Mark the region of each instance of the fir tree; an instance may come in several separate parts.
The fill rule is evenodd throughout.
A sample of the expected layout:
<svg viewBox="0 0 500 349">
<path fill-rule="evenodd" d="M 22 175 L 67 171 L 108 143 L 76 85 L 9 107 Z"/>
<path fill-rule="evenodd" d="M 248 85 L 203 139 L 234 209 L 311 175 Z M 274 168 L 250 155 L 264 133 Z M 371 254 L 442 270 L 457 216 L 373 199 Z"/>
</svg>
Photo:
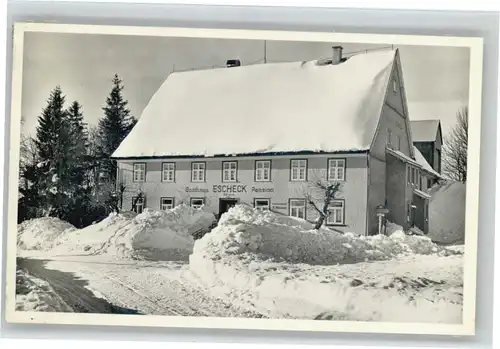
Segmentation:
<svg viewBox="0 0 500 349">
<path fill-rule="evenodd" d="M 36 188 L 38 189 L 40 196 L 44 198 L 39 206 L 43 209 L 45 215 L 62 216 L 61 209 L 67 204 L 67 197 L 71 184 L 68 180 L 68 173 L 71 169 L 72 160 L 70 126 L 64 106 L 65 99 L 59 86 L 57 86 L 51 93 L 46 106 L 43 110 L 42 114 L 39 118 L 39 124 L 36 131 L 36 139 L 35 141 L 40 162 L 36 166 Z"/>
<path fill-rule="evenodd" d="M 112 154 L 118 147 L 123 140 L 128 134 L 136 122 L 135 118 L 130 115 L 130 111 L 127 107 L 128 101 L 123 98 L 123 85 L 122 81 L 116 73 L 112 81 L 113 86 L 109 96 L 106 98 L 106 105 L 102 108 L 104 112 L 104 116 L 99 122 L 100 149 L 101 165 L 101 170 L 108 181 L 114 182 L 116 179 L 116 162 L 110 158 Z"/>
</svg>

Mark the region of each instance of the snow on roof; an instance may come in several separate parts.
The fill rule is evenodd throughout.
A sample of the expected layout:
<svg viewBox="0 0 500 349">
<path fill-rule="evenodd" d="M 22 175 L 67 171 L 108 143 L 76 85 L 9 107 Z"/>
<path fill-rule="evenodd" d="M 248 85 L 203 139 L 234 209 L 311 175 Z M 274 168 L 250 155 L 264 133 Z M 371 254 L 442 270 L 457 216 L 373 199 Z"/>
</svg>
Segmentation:
<svg viewBox="0 0 500 349">
<path fill-rule="evenodd" d="M 436 141 L 437 136 L 440 123 L 440 120 L 418 120 L 414 121 L 411 121 L 411 128 L 412 138 L 413 142 L 432 142 Z"/>
<path fill-rule="evenodd" d="M 431 197 L 430 195 L 420 190 L 416 189 L 414 189 L 414 193 L 415 193 L 420 196 L 426 199 L 430 199 Z"/>
<path fill-rule="evenodd" d="M 165 81 L 149 102 L 135 127 L 113 154 L 114 158 L 176 156 L 242 154 L 305 151 L 321 151 L 326 152 L 369 150 L 378 123 L 396 51 L 388 50 L 356 55 L 337 65 L 319 65 L 317 61 L 262 64 L 229 68 L 173 73 Z"/>
<path fill-rule="evenodd" d="M 418 164 L 426 171 L 435 176 L 441 179 L 441 175 L 432 168 L 432 167 L 418 149 L 414 146 L 413 145 L 415 155 L 415 159 Z"/>
<path fill-rule="evenodd" d="M 390 154 L 396 157 L 405 162 L 415 165 L 419 167 L 421 166 L 417 161 L 413 159 L 409 156 L 398 150 L 395 150 L 390 148 L 386 148 L 386 151 Z"/>
</svg>

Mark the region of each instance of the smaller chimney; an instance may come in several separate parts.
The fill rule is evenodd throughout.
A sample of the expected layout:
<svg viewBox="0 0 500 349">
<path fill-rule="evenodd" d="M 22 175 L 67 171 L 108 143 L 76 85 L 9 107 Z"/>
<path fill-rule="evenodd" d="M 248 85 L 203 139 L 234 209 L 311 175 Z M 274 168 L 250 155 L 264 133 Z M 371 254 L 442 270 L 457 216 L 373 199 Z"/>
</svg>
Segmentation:
<svg viewBox="0 0 500 349">
<path fill-rule="evenodd" d="M 332 60 L 332 65 L 336 65 L 340 63 L 342 60 L 342 53 L 343 47 L 341 46 L 334 46 L 332 47 L 333 51 Z"/>
<path fill-rule="evenodd" d="M 227 60 L 226 65 L 226 67 L 230 68 L 231 67 L 237 67 L 241 66 L 241 63 L 239 59 L 230 59 L 232 60 Z"/>
</svg>

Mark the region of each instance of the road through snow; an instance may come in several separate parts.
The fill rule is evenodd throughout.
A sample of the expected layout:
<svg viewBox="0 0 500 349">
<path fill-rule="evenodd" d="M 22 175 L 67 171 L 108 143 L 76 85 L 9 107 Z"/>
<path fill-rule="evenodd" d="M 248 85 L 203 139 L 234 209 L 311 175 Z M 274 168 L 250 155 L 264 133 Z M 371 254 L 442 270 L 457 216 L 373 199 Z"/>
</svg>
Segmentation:
<svg viewBox="0 0 500 349">
<path fill-rule="evenodd" d="M 18 267 L 26 270 L 34 276 L 48 282 L 59 296 L 76 312 L 133 314 L 162 315 L 236 317 L 262 317 L 261 314 L 249 312 L 235 307 L 226 301 L 209 296 L 191 275 L 186 263 L 119 260 L 106 260 L 89 256 L 64 256 L 48 259 L 18 258 Z"/>
</svg>

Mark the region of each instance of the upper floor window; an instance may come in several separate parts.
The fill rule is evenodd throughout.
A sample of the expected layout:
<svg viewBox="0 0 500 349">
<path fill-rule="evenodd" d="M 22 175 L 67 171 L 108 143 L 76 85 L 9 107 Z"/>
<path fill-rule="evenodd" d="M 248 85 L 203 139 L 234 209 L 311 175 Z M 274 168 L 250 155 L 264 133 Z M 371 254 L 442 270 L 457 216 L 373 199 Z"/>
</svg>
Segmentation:
<svg viewBox="0 0 500 349">
<path fill-rule="evenodd" d="M 328 180 L 341 181 L 345 180 L 345 160 L 343 159 L 329 159 L 328 162 Z"/>
<path fill-rule="evenodd" d="M 328 207 L 329 214 L 327 217 L 327 222 L 325 222 L 329 225 L 343 225 L 344 223 L 344 201 L 342 200 L 333 200 L 330 204 L 329 209 Z"/>
<path fill-rule="evenodd" d="M 193 162 L 192 164 L 191 179 L 192 182 L 203 182 L 205 181 L 206 163 L 202 162 Z"/>
<path fill-rule="evenodd" d="M 307 160 L 303 159 L 299 160 L 291 160 L 291 180 L 294 181 L 305 181 L 307 177 Z"/>
<path fill-rule="evenodd" d="M 174 182 L 175 180 L 175 163 L 163 163 L 162 166 L 162 181 L 167 182 Z"/>
<path fill-rule="evenodd" d="M 401 137 L 399 136 L 397 136 L 397 141 L 396 146 L 398 151 L 401 150 Z"/>
<path fill-rule="evenodd" d="M 269 160 L 260 160 L 255 162 L 255 181 L 261 182 L 266 181 L 270 181 L 271 179 L 271 161 Z"/>
<path fill-rule="evenodd" d="M 146 164 L 144 163 L 134 163 L 133 166 L 133 181 L 136 182 L 141 182 L 145 181 Z"/>
<path fill-rule="evenodd" d="M 392 81 L 392 85 L 393 93 L 397 93 L 397 80 L 394 78 Z"/>
<path fill-rule="evenodd" d="M 162 199 L 161 197 L 160 206 L 161 210 L 169 210 L 173 208 L 174 206 L 174 198 L 170 197 L 163 197 Z"/>
<path fill-rule="evenodd" d="M 387 145 L 390 146 L 392 145 L 392 132 L 389 128 L 387 131 Z"/>
<path fill-rule="evenodd" d="M 291 199 L 289 205 L 289 215 L 293 217 L 302 218 L 300 219 L 305 219 L 306 215 L 306 203 L 305 199 Z"/>
<path fill-rule="evenodd" d="M 237 180 L 237 162 L 233 161 L 231 162 L 223 162 L 223 176 L 222 178 L 223 182 L 236 182 Z"/>
</svg>

